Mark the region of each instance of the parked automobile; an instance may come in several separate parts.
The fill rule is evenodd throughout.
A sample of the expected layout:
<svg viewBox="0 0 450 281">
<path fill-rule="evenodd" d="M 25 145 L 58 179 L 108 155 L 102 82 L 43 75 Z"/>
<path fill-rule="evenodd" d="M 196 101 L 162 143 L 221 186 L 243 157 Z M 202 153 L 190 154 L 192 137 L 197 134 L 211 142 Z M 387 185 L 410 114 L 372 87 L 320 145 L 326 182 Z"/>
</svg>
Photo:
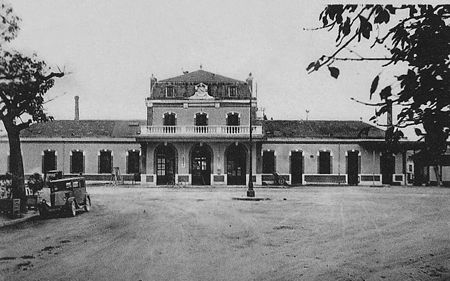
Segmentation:
<svg viewBox="0 0 450 281">
<path fill-rule="evenodd" d="M 86 191 L 85 177 L 72 177 L 74 178 L 57 179 L 48 181 L 48 188 L 44 187 L 45 190 L 42 194 L 42 200 L 38 207 L 39 213 L 43 218 L 51 213 L 58 212 L 61 214 L 66 214 L 70 216 L 76 216 L 77 211 L 82 210 L 89 212 L 91 205 L 90 195 Z"/>
<path fill-rule="evenodd" d="M 43 179 L 45 184 L 52 180 L 61 179 L 63 178 L 63 174 L 62 171 L 58 170 L 49 170 L 44 173 L 44 175 Z"/>
</svg>

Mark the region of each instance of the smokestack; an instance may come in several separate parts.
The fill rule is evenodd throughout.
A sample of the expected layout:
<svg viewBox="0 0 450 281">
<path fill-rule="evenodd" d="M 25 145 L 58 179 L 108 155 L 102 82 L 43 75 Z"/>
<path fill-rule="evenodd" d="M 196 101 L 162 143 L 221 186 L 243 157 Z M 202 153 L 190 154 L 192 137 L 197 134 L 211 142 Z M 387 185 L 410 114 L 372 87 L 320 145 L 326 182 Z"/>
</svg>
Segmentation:
<svg viewBox="0 0 450 281">
<path fill-rule="evenodd" d="M 75 101 L 75 116 L 74 120 L 78 121 L 79 119 L 79 96 L 76 96 L 74 97 Z"/>
</svg>

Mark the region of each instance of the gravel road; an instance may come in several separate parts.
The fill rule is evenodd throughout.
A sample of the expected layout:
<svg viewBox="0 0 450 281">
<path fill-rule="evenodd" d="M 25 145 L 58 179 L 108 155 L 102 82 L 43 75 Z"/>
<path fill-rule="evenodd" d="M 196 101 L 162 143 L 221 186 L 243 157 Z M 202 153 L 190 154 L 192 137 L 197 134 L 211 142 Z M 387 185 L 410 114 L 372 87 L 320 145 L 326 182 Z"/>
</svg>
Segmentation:
<svg viewBox="0 0 450 281">
<path fill-rule="evenodd" d="M 59 218 L 39 219 L 13 226 L 0 228 L 0 281 L 13 280 L 312 280 L 450 280 L 450 189 L 431 188 L 306 187 L 287 189 L 256 189 L 257 196 L 267 197 L 272 200 L 253 202 L 231 200 L 233 196 L 244 196 L 245 189 L 214 188 L 194 189 L 132 188 L 90 187 L 93 209 L 88 213 L 80 213 L 74 218 Z"/>
</svg>

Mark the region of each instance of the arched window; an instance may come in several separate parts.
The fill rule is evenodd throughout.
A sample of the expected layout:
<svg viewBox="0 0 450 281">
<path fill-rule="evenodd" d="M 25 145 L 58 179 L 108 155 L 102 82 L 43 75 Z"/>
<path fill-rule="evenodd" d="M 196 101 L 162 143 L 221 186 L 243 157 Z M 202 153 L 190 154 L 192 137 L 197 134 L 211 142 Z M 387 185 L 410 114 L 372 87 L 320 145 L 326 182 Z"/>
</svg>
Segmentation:
<svg viewBox="0 0 450 281">
<path fill-rule="evenodd" d="M 42 164 L 42 172 L 45 173 L 52 170 L 56 170 L 57 165 L 56 152 L 56 151 L 48 149 L 48 150 L 43 151 Z"/>
<path fill-rule="evenodd" d="M 163 124 L 165 126 L 175 126 L 176 124 L 176 114 L 172 112 L 166 112 L 168 113 L 164 113 L 164 117 Z"/>
<path fill-rule="evenodd" d="M 318 173 L 321 174 L 332 174 L 331 159 L 331 152 L 329 151 L 319 151 L 318 160 Z"/>
<path fill-rule="evenodd" d="M 129 150 L 127 153 L 127 172 L 128 174 L 132 174 L 139 173 L 140 154 L 139 150 L 136 150 L 132 149 L 134 150 Z"/>
<path fill-rule="evenodd" d="M 238 113 L 231 112 L 233 113 L 227 113 L 227 120 L 226 122 L 228 126 L 239 126 L 240 124 L 240 117 Z"/>
<path fill-rule="evenodd" d="M 104 149 L 99 152 L 99 173 L 112 173 L 113 160 L 112 151 L 110 150 Z"/>
<path fill-rule="evenodd" d="M 196 113 L 195 118 L 195 125 L 198 126 L 207 126 L 208 124 L 208 115 L 205 113 Z"/>
<path fill-rule="evenodd" d="M 265 150 L 264 152 L 263 150 L 262 161 L 262 172 L 266 174 L 271 174 L 275 172 L 275 151 L 271 150 Z"/>
<path fill-rule="evenodd" d="M 79 150 L 73 150 L 72 152 L 71 150 L 70 161 L 70 173 L 75 174 L 85 173 L 84 172 L 84 155 L 83 151 Z"/>
</svg>

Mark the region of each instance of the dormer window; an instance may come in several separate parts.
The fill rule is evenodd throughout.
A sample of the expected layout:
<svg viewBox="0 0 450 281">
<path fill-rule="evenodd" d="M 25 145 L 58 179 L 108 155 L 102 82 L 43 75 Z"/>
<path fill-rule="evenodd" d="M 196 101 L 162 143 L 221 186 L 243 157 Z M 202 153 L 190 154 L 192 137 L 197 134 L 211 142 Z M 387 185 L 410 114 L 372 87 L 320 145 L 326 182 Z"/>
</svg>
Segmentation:
<svg viewBox="0 0 450 281">
<path fill-rule="evenodd" d="M 174 97 L 174 93 L 175 91 L 173 86 L 166 86 L 166 96 L 167 98 L 171 98 Z"/>
<path fill-rule="evenodd" d="M 229 86 L 228 89 L 228 96 L 231 97 L 237 97 L 237 87 L 235 86 Z"/>
</svg>

